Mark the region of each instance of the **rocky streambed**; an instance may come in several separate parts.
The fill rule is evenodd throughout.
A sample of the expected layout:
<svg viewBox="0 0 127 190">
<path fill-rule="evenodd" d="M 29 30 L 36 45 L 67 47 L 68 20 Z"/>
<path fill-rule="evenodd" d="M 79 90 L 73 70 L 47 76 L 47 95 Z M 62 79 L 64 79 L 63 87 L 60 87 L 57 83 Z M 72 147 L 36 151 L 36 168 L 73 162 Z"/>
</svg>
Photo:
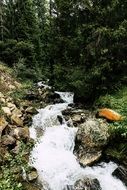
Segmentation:
<svg viewBox="0 0 127 190">
<path fill-rule="evenodd" d="M 112 173 L 116 176 L 118 176 L 117 168 L 118 168 L 117 164 L 110 162 L 106 163 L 100 162 L 103 156 L 103 152 L 107 145 L 110 139 L 109 128 L 108 123 L 104 120 L 95 118 L 95 114 L 87 110 L 76 108 L 73 104 L 73 95 L 70 93 L 63 93 L 55 92 L 60 95 L 60 103 L 64 99 L 64 103 L 50 105 L 42 109 L 38 110 L 39 113 L 33 117 L 33 124 L 31 130 L 31 136 L 35 139 L 36 143 L 35 147 L 31 153 L 30 160 L 30 164 L 37 169 L 38 173 L 38 180 L 42 185 L 41 189 L 52 190 L 64 190 L 68 189 L 77 190 L 83 189 L 88 190 L 106 190 L 110 189 L 115 190 L 125 190 L 126 188 L 125 183 L 122 183 L 125 179 L 121 181 L 112 175 Z"/>
<path fill-rule="evenodd" d="M 13 181 L 17 181 L 23 185 L 22 188 L 28 190 L 80 190 L 123 190 L 127 189 L 125 185 L 127 176 L 125 167 L 124 165 L 120 166 L 112 162 L 106 163 L 102 161 L 104 151 L 109 143 L 110 139 L 109 126 L 105 119 L 98 119 L 95 117 L 95 113 L 91 112 L 73 104 L 73 93 L 63 93 L 55 92 L 46 85 L 41 84 L 33 90 L 28 91 L 23 101 L 18 104 L 12 99 L 7 97 L 1 93 L 0 98 L 3 113 L 0 119 L 0 135 L 1 139 L 0 154 L 0 158 L 1 168 L 12 166 L 11 175 L 15 175 Z M 16 168 L 15 159 L 16 157 L 20 160 Z M 2 180 L 3 171 L 2 169 L 0 175 Z M 32 127 L 30 127 L 32 119 L 33 121 Z M 38 107 L 43 109 L 34 109 Z"/>
</svg>

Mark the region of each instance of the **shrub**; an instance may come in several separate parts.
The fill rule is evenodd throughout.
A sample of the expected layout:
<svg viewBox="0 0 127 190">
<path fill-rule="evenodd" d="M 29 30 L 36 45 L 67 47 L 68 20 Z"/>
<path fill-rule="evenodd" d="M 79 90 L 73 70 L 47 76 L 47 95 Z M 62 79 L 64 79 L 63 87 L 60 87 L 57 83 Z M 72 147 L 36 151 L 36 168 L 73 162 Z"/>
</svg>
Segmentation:
<svg viewBox="0 0 127 190">
<path fill-rule="evenodd" d="M 0 41 L 0 60 L 6 63 L 10 66 L 13 66 L 13 63 L 16 62 L 16 57 L 15 53 L 14 48 L 17 42 L 16 40 L 7 40 L 6 42 L 2 41 Z"/>
<path fill-rule="evenodd" d="M 19 42 L 15 40 L 8 40 L 4 42 L 2 41 L 0 41 L 0 57 L 1 61 L 3 61 L 7 64 L 12 67 L 14 64 L 18 63 L 20 59 L 24 59 L 24 61 L 25 59 L 24 64 L 32 69 L 35 64 L 35 56 L 34 47 L 30 42 L 26 42 L 22 41 Z"/>
</svg>

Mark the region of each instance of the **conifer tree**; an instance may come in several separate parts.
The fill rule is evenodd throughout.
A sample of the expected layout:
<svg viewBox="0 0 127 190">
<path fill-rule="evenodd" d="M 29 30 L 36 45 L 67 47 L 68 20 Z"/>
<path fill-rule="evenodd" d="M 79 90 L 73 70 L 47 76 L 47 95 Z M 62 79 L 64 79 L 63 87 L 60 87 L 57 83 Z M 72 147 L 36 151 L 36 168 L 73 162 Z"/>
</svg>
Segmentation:
<svg viewBox="0 0 127 190">
<path fill-rule="evenodd" d="M 19 40 L 24 40 L 33 41 L 38 33 L 37 21 L 36 16 L 33 0 L 16 0 L 15 5 L 15 38 Z"/>
</svg>

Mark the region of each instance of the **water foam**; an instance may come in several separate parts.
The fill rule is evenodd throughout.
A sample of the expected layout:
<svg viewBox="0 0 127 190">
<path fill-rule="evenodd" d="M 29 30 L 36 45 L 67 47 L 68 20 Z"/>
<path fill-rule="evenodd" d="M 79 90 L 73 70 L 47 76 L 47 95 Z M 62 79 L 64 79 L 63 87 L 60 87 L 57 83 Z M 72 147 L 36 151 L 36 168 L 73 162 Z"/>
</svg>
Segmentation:
<svg viewBox="0 0 127 190">
<path fill-rule="evenodd" d="M 44 188 L 47 190 L 62 190 L 68 185 L 73 185 L 77 180 L 87 176 L 98 179 L 103 190 L 126 190 L 126 187 L 122 183 L 122 182 L 111 175 L 113 171 L 117 168 L 117 165 L 111 162 L 109 163 L 103 163 L 99 166 L 93 167 L 86 167 L 85 169 L 81 168 L 75 157 L 73 153 L 75 136 L 76 136 L 77 128 L 72 127 L 68 127 L 65 120 L 61 126 L 57 118 L 58 115 L 62 115 L 61 111 L 67 108 L 68 103 L 72 102 L 72 95 L 71 93 L 68 99 L 68 95 L 65 94 L 66 100 L 67 103 L 60 104 L 50 105 L 43 109 L 40 109 L 38 114 L 33 117 L 33 124 L 32 128 L 35 129 L 40 128 L 44 130 L 44 134 L 39 139 L 34 133 L 34 136 L 37 142 L 31 153 L 30 160 L 30 164 L 37 169 L 39 175 L 39 179 L 41 182 L 46 181 L 48 185 Z"/>
</svg>

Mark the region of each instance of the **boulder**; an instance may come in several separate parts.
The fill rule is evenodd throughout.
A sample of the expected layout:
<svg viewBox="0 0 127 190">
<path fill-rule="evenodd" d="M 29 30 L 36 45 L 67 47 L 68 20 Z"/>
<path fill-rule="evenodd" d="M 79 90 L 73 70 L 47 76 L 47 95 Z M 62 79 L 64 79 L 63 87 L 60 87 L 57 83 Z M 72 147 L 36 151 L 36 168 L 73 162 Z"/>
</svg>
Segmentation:
<svg viewBox="0 0 127 190">
<path fill-rule="evenodd" d="M 9 83 L 8 88 L 11 90 L 15 90 L 16 88 L 14 85 L 10 84 Z"/>
<path fill-rule="evenodd" d="M 126 168 L 123 166 L 119 166 L 112 174 L 118 178 L 127 186 L 127 168 Z"/>
<path fill-rule="evenodd" d="M 2 138 L 2 144 L 6 146 L 15 144 L 16 141 L 15 138 L 14 138 L 11 136 L 7 135 L 3 135 Z"/>
<path fill-rule="evenodd" d="M 33 181 L 37 179 L 38 175 L 36 170 L 34 171 L 32 171 L 27 175 L 28 181 Z"/>
<path fill-rule="evenodd" d="M 93 115 L 90 111 L 83 109 L 72 108 L 68 108 L 68 109 L 62 111 L 62 115 L 63 114 L 66 121 L 71 120 L 72 120 L 74 126 L 76 127 L 80 124 L 85 122 L 86 121 L 88 117 L 92 117 Z"/>
<path fill-rule="evenodd" d="M 9 116 L 11 115 L 11 111 L 10 108 L 6 107 L 3 107 L 1 108 L 6 115 Z"/>
<path fill-rule="evenodd" d="M 8 102 L 7 105 L 8 109 L 9 107 L 12 112 L 16 107 L 16 105 L 10 102 Z"/>
<path fill-rule="evenodd" d="M 89 165 L 93 164 L 93 163 L 98 161 L 101 157 L 102 153 L 102 151 L 94 151 L 94 149 L 93 149 L 90 151 L 86 152 L 86 153 L 85 157 L 84 155 L 82 156 L 81 154 L 80 160 L 80 164 L 83 166 Z"/>
<path fill-rule="evenodd" d="M 24 139 L 29 139 L 30 137 L 29 128 L 27 127 L 17 127 L 19 128 L 14 128 L 11 132 L 10 134 L 17 139 L 21 139 L 19 138 Z"/>
<path fill-rule="evenodd" d="M 20 118 L 22 115 L 23 115 L 21 110 L 17 108 L 16 108 L 12 111 L 12 115 L 15 115 Z"/>
<path fill-rule="evenodd" d="M 119 121 L 123 119 L 123 117 L 118 113 L 113 110 L 106 108 L 101 109 L 99 110 L 98 115 L 99 117 L 103 117 L 111 121 Z"/>
<path fill-rule="evenodd" d="M 6 100 L 6 102 L 12 102 L 13 101 L 12 97 L 7 97 Z"/>
<path fill-rule="evenodd" d="M 81 121 L 82 116 L 80 115 L 75 115 L 72 117 L 72 121 L 78 123 L 82 122 Z"/>
<path fill-rule="evenodd" d="M 19 118 L 19 116 L 14 114 L 11 116 L 11 120 L 12 124 L 14 124 L 18 126 L 23 126 L 23 122 L 21 118 Z"/>
<path fill-rule="evenodd" d="M 35 100 L 41 99 L 40 98 L 40 97 L 38 93 L 37 89 L 35 90 L 31 91 L 33 90 L 27 92 L 25 99 L 30 101 Z"/>
<path fill-rule="evenodd" d="M 74 186 L 69 187 L 66 189 L 73 190 L 102 190 L 102 189 L 99 182 L 95 177 L 95 179 L 85 178 L 86 179 L 81 179 L 75 182 Z"/>
<path fill-rule="evenodd" d="M 45 91 L 41 96 L 43 100 L 47 103 L 53 102 L 54 103 L 63 103 L 63 100 L 61 100 L 60 95 L 56 93 L 50 89 L 45 89 Z"/>
<path fill-rule="evenodd" d="M 104 146 L 108 143 L 109 134 L 108 131 L 108 126 L 102 121 L 104 120 L 99 120 L 91 118 L 90 120 L 90 117 L 87 121 L 79 125 L 78 128 L 77 135 L 76 133 L 75 153 L 79 160 L 79 161 L 83 166 L 90 165 L 97 161 L 101 156 L 102 151 Z"/>
<path fill-rule="evenodd" d="M 25 113 L 36 114 L 39 112 L 35 109 L 37 108 L 35 108 L 31 106 L 32 107 L 27 107 L 25 111 L 27 112 Z"/>
</svg>

